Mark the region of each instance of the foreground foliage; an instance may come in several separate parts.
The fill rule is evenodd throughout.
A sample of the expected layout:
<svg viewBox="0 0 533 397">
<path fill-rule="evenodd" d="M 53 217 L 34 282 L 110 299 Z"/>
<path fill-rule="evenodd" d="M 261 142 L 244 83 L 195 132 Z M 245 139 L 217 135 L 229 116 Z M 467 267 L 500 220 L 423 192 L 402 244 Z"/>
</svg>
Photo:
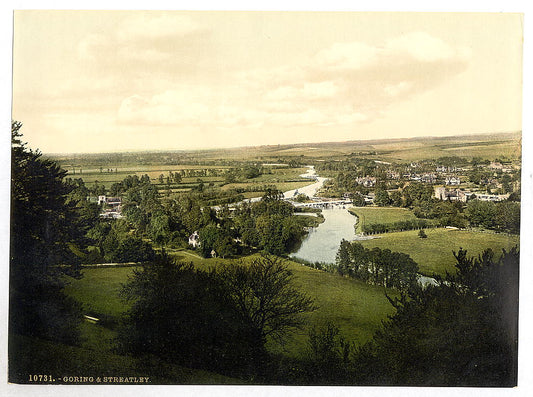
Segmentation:
<svg viewBox="0 0 533 397">
<path fill-rule="evenodd" d="M 438 280 L 438 285 L 425 288 L 414 286 L 398 298 L 389 299 L 397 311 L 376 334 L 373 341 L 359 349 L 357 360 L 357 377 L 361 383 L 400 385 L 465 386 L 516 386 L 517 365 L 518 277 L 519 252 L 515 249 L 505 253 L 497 260 L 490 248 L 477 258 L 468 257 L 464 249 L 455 253 L 457 273 Z"/>
<path fill-rule="evenodd" d="M 209 271 L 195 270 L 191 264 L 175 263 L 163 254 L 152 263 L 134 271 L 134 275 L 124 287 L 123 296 L 132 304 L 119 335 L 119 346 L 122 351 L 137 356 L 154 355 L 162 359 L 190 367 L 216 370 L 222 373 L 243 376 L 263 376 L 267 357 L 265 344 L 269 336 L 282 337 L 287 331 L 300 325 L 299 314 L 313 309 L 311 300 L 292 287 L 292 274 L 278 259 L 266 257 L 255 260 L 250 266 L 235 265 Z"/>
<path fill-rule="evenodd" d="M 55 163 L 41 158 L 41 154 L 28 149 L 21 139 L 21 123 L 14 121 L 12 127 L 11 231 L 10 252 L 10 301 L 9 322 L 10 332 L 70 343 L 77 343 L 79 336 L 78 326 L 81 319 L 80 305 L 62 292 L 65 284 L 61 276 L 67 274 L 73 277 L 80 277 L 78 266 L 80 261 L 71 249 L 82 240 L 82 233 L 75 202 L 67 203 L 67 196 L 73 187 L 63 182 L 65 172 Z"/>
</svg>

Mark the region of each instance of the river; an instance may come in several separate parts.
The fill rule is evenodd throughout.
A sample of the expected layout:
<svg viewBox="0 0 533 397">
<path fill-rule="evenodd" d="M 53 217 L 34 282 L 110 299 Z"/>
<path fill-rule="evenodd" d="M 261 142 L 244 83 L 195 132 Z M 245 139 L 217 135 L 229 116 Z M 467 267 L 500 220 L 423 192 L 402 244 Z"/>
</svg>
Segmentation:
<svg viewBox="0 0 533 397">
<path fill-rule="evenodd" d="M 298 250 L 289 256 L 295 257 L 312 262 L 316 262 L 335 263 L 336 254 L 340 245 L 342 239 L 350 241 L 357 239 L 354 228 L 357 218 L 341 207 L 321 210 L 325 221 L 316 228 L 312 228 L 302 242 Z"/>
<path fill-rule="evenodd" d="M 348 241 L 369 239 L 374 237 L 367 237 L 355 234 L 355 230 L 354 226 L 357 221 L 357 217 L 348 212 L 346 208 L 338 207 L 323 209 L 322 211 L 325 221 L 317 227 L 311 229 L 297 250 L 289 255 L 294 257 L 306 260 L 312 262 L 335 263 L 336 255 L 340 246 L 340 242 L 344 239 Z M 286 199 L 301 193 L 308 195 L 308 197 L 314 197 L 327 178 L 318 177 L 313 166 L 308 166 L 307 173 L 300 176 L 314 179 L 317 182 L 297 190 L 293 190 L 283 193 Z M 430 277 L 419 275 L 418 282 L 424 287 L 431 285 L 437 285 L 436 279 Z"/>
</svg>

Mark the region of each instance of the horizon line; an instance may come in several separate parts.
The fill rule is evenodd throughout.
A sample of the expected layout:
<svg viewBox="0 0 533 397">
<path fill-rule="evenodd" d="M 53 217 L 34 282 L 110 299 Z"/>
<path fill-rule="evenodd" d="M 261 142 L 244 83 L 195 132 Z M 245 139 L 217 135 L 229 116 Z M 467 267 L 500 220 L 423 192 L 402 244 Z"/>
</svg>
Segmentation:
<svg viewBox="0 0 533 397">
<path fill-rule="evenodd" d="M 182 149 L 127 149 L 111 151 L 91 152 L 42 152 L 41 150 L 42 155 L 52 156 L 79 155 L 88 155 L 109 154 L 120 153 L 124 154 L 135 153 L 157 153 L 180 152 L 203 152 L 221 150 L 227 150 L 250 149 L 270 147 L 281 146 L 292 146 L 318 144 L 330 144 L 351 143 L 377 141 L 387 142 L 388 141 L 403 141 L 421 139 L 455 138 L 485 135 L 516 134 L 522 134 L 522 130 L 517 130 L 513 131 L 504 131 L 482 132 L 467 133 L 454 135 L 429 135 L 394 138 L 368 138 L 332 141 L 299 142 L 289 143 L 249 145 L 226 147 L 198 148 Z M 41 151 L 38 147 L 35 151 Z"/>
</svg>

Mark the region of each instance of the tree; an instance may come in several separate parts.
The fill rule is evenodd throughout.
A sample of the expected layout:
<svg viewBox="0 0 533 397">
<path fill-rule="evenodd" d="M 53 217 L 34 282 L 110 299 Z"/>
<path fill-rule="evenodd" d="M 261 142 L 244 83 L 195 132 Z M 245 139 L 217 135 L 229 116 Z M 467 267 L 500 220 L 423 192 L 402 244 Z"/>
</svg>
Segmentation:
<svg viewBox="0 0 533 397">
<path fill-rule="evenodd" d="M 217 273 L 220 279 L 224 284 L 228 291 L 232 300 L 242 316 L 250 323 L 257 332 L 262 343 L 266 343 L 268 337 L 283 338 L 289 330 L 301 327 L 303 319 L 300 315 L 315 309 L 311 298 L 300 292 L 294 285 L 294 278 L 293 274 L 282 261 L 279 257 L 267 255 L 254 259 L 250 265 L 236 264 L 222 266 Z"/>
<path fill-rule="evenodd" d="M 418 235 L 418 237 L 423 239 L 427 238 L 427 235 L 423 229 L 420 229 Z"/>
<path fill-rule="evenodd" d="M 377 188 L 375 194 L 374 203 L 380 207 L 387 206 L 391 203 L 388 193 L 385 189 L 381 188 Z"/>
<path fill-rule="evenodd" d="M 73 299 L 66 296 L 62 291 L 66 284 L 63 275 L 81 277 L 79 270 L 80 259 L 72 252 L 71 247 L 79 243 L 81 236 L 76 220 L 77 214 L 76 205 L 74 201 L 67 204 L 67 196 L 75 186 L 62 182 L 66 174 L 56 163 L 41 158 L 41 153 L 27 148 L 21 140 L 21 122 L 13 121 L 12 126 L 11 232 L 10 253 L 10 303 L 9 320 L 10 332 L 26 335 L 58 340 L 69 343 L 77 343 L 79 336 L 78 326 L 81 320 L 81 308 Z"/>
<path fill-rule="evenodd" d="M 306 382 L 313 384 L 340 384 L 349 383 L 349 378 L 353 349 L 353 344 L 349 342 L 341 335 L 338 327 L 330 322 L 328 322 L 320 327 L 312 327 L 309 333 L 308 348 L 308 362 L 306 370 Z"/>
<path fill-rule="evenodd" d="M 309 200 L 309 197 L 306 195 L 301 193 L 297 195 L 294 200 L 301 203 L 305 202 Z"/>
<path fill-rule="evenodd" d="M 520 203 L 515 202 L 511 201 L 501 202 L 496 205 L 496 226 L 498 229 L 518 234 L 520 231 Z"/>
<path fill-rule="evenodd" d="M 352 204 L 357 207 L 360 207 L 365 206 L 365 201 L 363 196 L 359 192 L 355 192 L 352 196 Z"/>
<path fill-rule="evenodd" d="M 437 278 L 438 285 L 423 287 L 414 283 L 408 291 L 395 298 L 387 298 L 397 310 L 374 336 L 373 341 L 359 349 L 357 365 L 365 371 L 357 375 L 360 383 L 400 385 L 455 386 L 516 386 L 518 310 L 518 275 L 519 253 L 517 249 L 505 252 L 497 259 L 489 248 L 476 258 L 468 257 L 465 249 L 455 253 L 457 273 L 443 278 Z"/>
<path fill-rule="evenodd" d="M 392 192 L 390 196 L 392 203 L 393 206 L 397 207 L 401 207 L 402 205 L 403 200 L 402 199 L 402 195 L 400 191 L 398 190 L 396 190 Z"/>
<path fill-rule="evenodd" d="M 494 226 L 496 217 L 496 208 L 494 203 L 485 201 L 476 200 L 472 200 L 468 202 L 466 210 L 466 216 L 472 226 L 480 226 L 490 228 Z"/>
<path fill-rule="evenodd" d="M 133 275 L 121 291 L 121 295 L 131 306 L 119 331 L 118 343 L 120 351 L 138 356 L 154 355 L 168 362 L 178 363 L 187 367 L 208 369 L 231 375 L 254 374 L 257 370 L 257 363 L 266 354 L 257 333 L 235 304 L 226 287 L 215 273 L 194 269 L 193 265 L 172 261 L 164 252 L 151 263 L 135 270 Z"/>
<path fill-rule="evenodd" d="M 164 242 L 168 241 L 171 232 L 170 227 L 170 220 L 168 216 L 162 211 L 158 211 L 151 216 L 149 227 L 150 235 L 154 243 L 158 244 L 162 247 Z"/>
</svg>

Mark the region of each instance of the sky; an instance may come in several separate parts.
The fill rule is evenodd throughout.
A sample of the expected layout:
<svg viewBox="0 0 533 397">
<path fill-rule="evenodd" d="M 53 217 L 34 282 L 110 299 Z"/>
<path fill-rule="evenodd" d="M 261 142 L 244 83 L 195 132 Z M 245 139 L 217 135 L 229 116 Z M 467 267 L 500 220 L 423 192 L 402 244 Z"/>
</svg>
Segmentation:
<svg viewBox="0 0 533 397">
<path fill-rule="evenodd" d="M 49 153 L 98 152 L 141 150 L 196 149 L 256 145 L 521 131 L 522 101 L 522 15 L 511 13 L 421 13 L 277 12 L 80 11 L 20 10 L 14 13 L 12 118 L 23 123 L 23 134 L 30 147 Z"/>
</svg>

